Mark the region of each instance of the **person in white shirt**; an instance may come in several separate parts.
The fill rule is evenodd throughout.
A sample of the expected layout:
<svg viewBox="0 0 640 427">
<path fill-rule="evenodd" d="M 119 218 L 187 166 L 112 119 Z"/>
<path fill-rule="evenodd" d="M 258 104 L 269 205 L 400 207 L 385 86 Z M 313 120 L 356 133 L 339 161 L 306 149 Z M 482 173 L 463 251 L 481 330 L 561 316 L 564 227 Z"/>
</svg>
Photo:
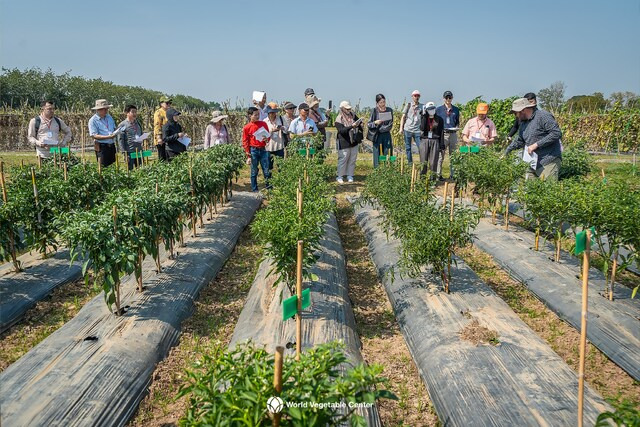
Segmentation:
<svg viewBox="0 0 640 427">
<path fill-rule="evenodd" d="M 304 136 L 308 136 L 313 135 L 319 131 L 314 121 L 309 118 L 309 111 L 310 109 L 308 103 L 302 103 L 298 105 L 299 116 L 292 121 L 289 127 L 289 133 L 295 135 Z"/>
<path fill-rule="evenodd" d="M 269 154 L 269 170 L 273 170 L 274 158 L 276 156 L 283 158 L 284 156 L 284 138 L 283 131 L 286 130 L 283 120 L 278 114 L 280 110 L 275 102 L 272 102 L 267 105 L 267 117 L 264 121 L 267 125 L 270 134 L 270 138 L 265 147 L 266 150 Z"/>
<path fill-rule="evenodd" d="M 37 155 L 41 158 L 49 158 L 51 155 L 50 148 L 62 146 L 66 146 L 72 138 L 71 130 L 62 119 L 54 115 L 55 107 L 53 101 L 43 101 L 41 104 L 41 112 L 39 116 L 30 120 L 28 127 L 28 141 L 35 146 Z M 60 132 L 65 136 L 60 141 Z"/>
</svg>

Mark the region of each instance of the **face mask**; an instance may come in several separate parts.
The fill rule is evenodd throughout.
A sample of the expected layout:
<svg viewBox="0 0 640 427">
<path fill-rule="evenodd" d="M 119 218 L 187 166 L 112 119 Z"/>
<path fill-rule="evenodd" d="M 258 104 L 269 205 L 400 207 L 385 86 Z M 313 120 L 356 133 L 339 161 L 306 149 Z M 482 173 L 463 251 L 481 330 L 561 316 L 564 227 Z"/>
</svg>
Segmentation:
<svg viewBox="0 0 640 427">
<path fill-rule="evenodd" d="M 427 112 L 431 118 L 432 117 L 435 115 L 435 109 L 428 109 Z"/>
</svg>

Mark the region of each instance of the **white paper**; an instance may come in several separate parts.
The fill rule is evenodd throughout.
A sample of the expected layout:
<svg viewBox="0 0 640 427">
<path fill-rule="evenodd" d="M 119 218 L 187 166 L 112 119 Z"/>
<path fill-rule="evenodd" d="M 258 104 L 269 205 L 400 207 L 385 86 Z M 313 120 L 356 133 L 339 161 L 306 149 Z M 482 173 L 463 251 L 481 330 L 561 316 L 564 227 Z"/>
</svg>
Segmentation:
<svg viewBox="0 0 640 427">
<path fill-rule="evenodd" d="M 114 132 L 113 133 L 114 136 L 119 134 L 124 130 L 124 126 L 116 128 Z"/>
<path fill-rule="evenodd" d="M 135 137 L 134 141 L 137 142 L 141 142 L 148 138 L 150 134 L 151 133 L 143 133 L 142 135 L 138 136 Z"/>
<path fill-rule="evenodd" d="M 523 161 L 529 164 L 530 165 L 532 169 L 536 169 L 538 161 L 538 157 L 537 153 L 534 152 L 530 155 L 527 148 L 525 147 L 523 154 Z"/>
<path fill-rule="evenodd" d="M 471 136 L 470 139 L 473 142 L 485 143 L 485 140 L 483 138 L 479 138 L 475 136 Z"/>
<path fill-rule="evenodd" d="M 58 145 L 59 143 L 59 141 L 51 139 L 44 139 L 43 142 L 43 144 L 48 145 Z"/>
<path fill-rule="evenodd" d="M 253 101 L 257 102 L 261 102 L 264 97 L 265 93 L 266 92 L 258 91 L 253 91 L 252 98 Z"/>
<path fill-rule="evenodd" d="M 363 120 L 364 119 L 360 118 L 358 120 L 354 122 L 355 127 L 356 126 L 359 126 L 362 122 Z"/>
<path fill-rule="evenodd" d="M 392 119 L 392 113 L 390 112 L 380 112 L 382 113 L 378 113 L 378 120 L 385 121 L 393 120 Z"/>
<path fill-rule="evenodd" d="M 262 141 L 270 137 L 270 132 L 269 132 L 265 129 L 261 127 L 253 133 L 253 135 L 257 140 Z"/>
<path fill-rule="evenodd" d="M 457 127 L 448 127 L 450 128 L 445 128 L 445 130 L 450 131 L 457 131 L 461 128 Z"/>
<path fill-rule="evenodd" d="M 188 147 L 191 141 L 191 139 L 190 138 L 185 136 L 186 137 L 179 138 L 178 141 L 187 147 Z"/>
</svg>

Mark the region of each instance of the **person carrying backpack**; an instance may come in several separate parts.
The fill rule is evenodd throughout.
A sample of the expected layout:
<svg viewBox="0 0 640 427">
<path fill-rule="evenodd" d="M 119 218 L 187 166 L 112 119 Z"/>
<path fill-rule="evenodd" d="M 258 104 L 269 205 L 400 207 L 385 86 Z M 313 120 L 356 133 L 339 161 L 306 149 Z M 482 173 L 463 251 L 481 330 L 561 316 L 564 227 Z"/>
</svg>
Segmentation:
<svg viewBox="0 0 640 427">
<path fill-rule="evenodd" d="M 71 129 L 65 123 L 62 119 L 54 115 L 55 107 L 53 102 L 48 100 L 41 103 L 41 111 L 40 115 L 30 120 L 28 127 L 28 141 L 35 146 L 37 155 L 41 158 L 46 158 L 51 157 L 50 148 L 66 146 L 71 141 L 72 137 Z M 61 133 L 65 136 L 60 140 Z"/>
</svg>

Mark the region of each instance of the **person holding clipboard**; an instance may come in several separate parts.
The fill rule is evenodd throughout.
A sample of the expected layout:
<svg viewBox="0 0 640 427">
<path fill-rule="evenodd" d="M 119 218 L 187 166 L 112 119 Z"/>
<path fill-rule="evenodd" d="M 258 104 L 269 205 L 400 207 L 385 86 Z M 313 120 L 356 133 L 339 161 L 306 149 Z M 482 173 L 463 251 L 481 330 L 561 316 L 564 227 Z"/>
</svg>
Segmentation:
<svg viewBox="0 0 640 427">
<path fill-rule="evenodd" d="M 386 106 L 386 97 L 382 94 L 376 94 L 376 106 L 372 112 L 367 125 L 368 128 L 367 139 L 372 142 L 373 148 L 373 164 L 374 168 L 378 167 L 380 155 L 386 156 L 387 154 L 391 155 L 393 151 L 391 134 L 391 130 L 393 126 L 393 113 L 392 109 Z"/>
<path fill-rule="evenodd" d="M 495 124 L 487 116 L 489 109 L 489 105 L 485 103 L 479 103 L 476 108 L 477 112 L 477 116 L 467 121 L 462 132 L 463 140 L 467 145 L 474 145 L 483 146 L 492 145 L 497 136 L 497 132 Z"/>
<path fill-rule="evenodd" d="M 255 107 L 250 107 L 247 112 L 250 120 L 243 128 L 242 144 L 247 156 L 246 163 L 251 166 L 251 185 L 253 193 L 258 191 L 257 177 L 258 175 L 258 165 L 262 168 L 266 189 L 270 188 L 269 183 L 270 174 L 269 165 L 269 154 L 266 150 L 266 145 L 270 138 L 269 128 L 265 122 L 260 120 L 260 110 Z"/>
</svg>

